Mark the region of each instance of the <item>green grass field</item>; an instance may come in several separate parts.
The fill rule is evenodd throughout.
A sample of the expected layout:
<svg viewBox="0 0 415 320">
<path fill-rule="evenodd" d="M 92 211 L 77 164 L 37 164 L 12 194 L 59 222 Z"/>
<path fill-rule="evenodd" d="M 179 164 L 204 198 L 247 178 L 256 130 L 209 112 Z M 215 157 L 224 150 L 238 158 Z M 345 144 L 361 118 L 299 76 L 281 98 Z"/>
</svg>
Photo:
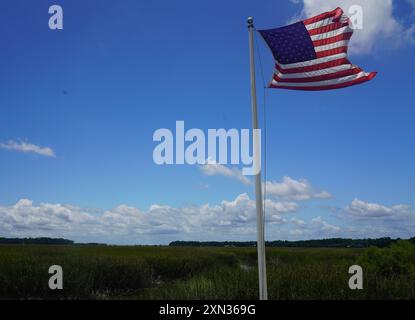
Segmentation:
<svg viewBox="0 0 415 320">
<path fill-rule="evenodd" d="M 256 252 L 255 248 L 227 248 L 104 246 L 55 246 L 5 245 L 0 247 L 0 299 L 257 299 L 257 287 Z M 403 242 L 388 249 L 324 249 L 302 248 L 271 248 L 267 249 L 269 299 L 415 299 L 415 247 Z M 364 270 L 364 289 L 355 291 L 349 289 L 348 284 L 349 277 L 348 270 L 352 264 L 360 264 Z M 64 290 L 49 290 L 48 285 L 48 268 L 52 265 L 59 265 L 63 267 Z"/>
</svg>

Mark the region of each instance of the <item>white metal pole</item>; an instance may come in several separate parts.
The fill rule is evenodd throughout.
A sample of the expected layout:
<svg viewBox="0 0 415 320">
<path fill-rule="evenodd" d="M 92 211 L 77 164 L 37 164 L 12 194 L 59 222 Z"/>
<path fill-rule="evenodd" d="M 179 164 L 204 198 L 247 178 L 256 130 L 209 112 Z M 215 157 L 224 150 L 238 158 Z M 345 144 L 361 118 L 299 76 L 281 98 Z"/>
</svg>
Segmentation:
<svg viewBox="0 0 415 320">
<path fill-rule="evenodd" d="M 257 243 L 258 261 L 259 283 L 259 294 L 260 300 L 268 300 L 267 287 L 266 266 L 264 230 L 263 200 L 262 195 L 261 170 L 255 175 L 256 215 L 257 213 Z M 252 126 L 254 130 L 258 128 L 257 102 L 256 93 L 255 65 L 254 54 L 254 29 L 253 18 L 249 16 L 248 21 L 250 57 L 250 68 L 251 90 L 252 118 Z M 259 139 L 258 135 L 253 134 L 254 144 L 253 142 L 254 150 L 253 148 L 254 156 L 254 163 L 260 159 L 260 152 Z"/>
</svg>

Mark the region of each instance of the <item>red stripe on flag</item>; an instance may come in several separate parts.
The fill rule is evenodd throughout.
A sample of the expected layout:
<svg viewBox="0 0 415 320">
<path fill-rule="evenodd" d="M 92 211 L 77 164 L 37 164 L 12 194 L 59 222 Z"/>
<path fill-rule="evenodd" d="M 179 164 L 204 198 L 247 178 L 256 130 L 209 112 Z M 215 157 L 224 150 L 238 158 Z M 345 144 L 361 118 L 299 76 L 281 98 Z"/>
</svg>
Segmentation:
<svg viewBox="0 0 415 320">
<path fill-rule="evenodd" d="M 353 34 L 353 32 L 347 32 L 349 33 L 344 33 L 337 36 L 332 37 L 324 39 L 318 40 L 313 41 L 313 45 L 316 47 L 331 44 L 340 41 L 346 40 L 350 40 Z"/>
<path fill-rule="evenodd" d="M 343 14 L 343 10 L 339 7 L 332 11 L 323 13 L 314 17 L 304 20 L 303 21 L 305 25 L 312 24 L 331 17 L 339 17 Z"/>
<path fill-rule="evenodd" d="M 349 23 L 348 22 L 344 23 L 338 22 L 334 22 L 336 23 L 332 23 L 325 26 L 314 29 L 307 30 L 310 35 L 311 36 L 329 32 L 335 30 L 336 30 L 349 25 Z"/>
<path fill-rule="evenodd" d="M 328 50 L 322 51 L 316 53 L 317 58 L 321 58 L 325 57 L 342 53 L 346 53 L 348 49 L 347 45 L 342 47 L 340 47 Z"/>
<path fill-rule="evenodd" d="M 343 83 L 333 85 L 305 87 L 299 86 L 294 86 L 274 85 L 270 84 L 269 88 L 279 88 L 293 90 L 317 91 L 324 90 L 329 90 L 342 88 L 366 82 L 373 79 L 376 76 L 377 72 L 372 72 L 367 76 L 357 79 Z"/>
<path fill-rule="evenodd" d="M 274 75 L 274 80 L 278 82 L 294 83 L 298 83 L 315 82 L 329 80 L 340 78 L 356 74 L 357 74 L 363 71 L 359 68 L 355 68 L 353 69 L 345 70 L 318 76 L 309 77 L 301 78 L 281 78 L 277 76 L 279 75 Z"/>
<path fill-rule="evenodd" d="M 351 64 L 349 60 L 346 58 L 343 58 L 335 60 L 309 66 L 285 69 L 284 69 L 277 64 L 276 63 L 276 68 L 280 73 L 285 74 L 290 74 L 307 72 L 320 70 L 342 65 L 345 64 Z"/>
</svg>

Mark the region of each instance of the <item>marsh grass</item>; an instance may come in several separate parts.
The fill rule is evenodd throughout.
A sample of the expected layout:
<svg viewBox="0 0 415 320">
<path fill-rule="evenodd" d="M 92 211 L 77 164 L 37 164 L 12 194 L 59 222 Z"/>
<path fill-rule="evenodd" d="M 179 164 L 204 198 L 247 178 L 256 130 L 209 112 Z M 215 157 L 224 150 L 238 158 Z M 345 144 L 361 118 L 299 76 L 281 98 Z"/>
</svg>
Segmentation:
<svg viewBox="0 0 415 320">
<path fill-rule="evenodd" d="M 258 276 L 256 266 L 256 248 L 141 247 L 137 246 L 53 246 L 8 245 L 0 247 L 0 299 L 256 299 L 258 290 Z M 414 247 L 403 243 L 396 248 L 379 249 L 267 248 L 268 291 L 270 299 L 415 299 L 415 275 L 412 271 L 415 264 Z M 55 264 L 61 265 L 64 271 L 64 290 L 51 291 L 48 287 L 48 267 Z M 348 270 L 352 264 L 361 264 L 364 269 L 364 290 L 351 291 L 348 286 L 349 275 Z"/>
</svg>

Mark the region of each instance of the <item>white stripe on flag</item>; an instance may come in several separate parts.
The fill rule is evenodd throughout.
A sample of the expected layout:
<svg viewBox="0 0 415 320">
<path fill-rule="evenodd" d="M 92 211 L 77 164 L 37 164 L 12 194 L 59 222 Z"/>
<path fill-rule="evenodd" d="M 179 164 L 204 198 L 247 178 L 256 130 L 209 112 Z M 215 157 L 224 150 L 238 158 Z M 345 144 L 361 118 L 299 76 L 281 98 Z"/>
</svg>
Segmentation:
<svg viewBox="0 0 415 320">
<path fill-rule="evenodd" d="M 306 72 L 291 74 L 282 74 L 277 71 L 277 69 L 275 73 L 278 75 L 279 78 L 291 79 L 289 78 L 305 78 L 317 76 L 326 75 L 337 72 L 342 71 L 353 69 L 357 67 L 350 64 L 344 64 L 346 65 L 342 65 L 334 67 L 319 70 L 315 71 Z"/>
<path fill-rule="evenodd" d="M 279 66 L 283 69 L 288 69 L 304 67 L 310 66 L 327 62 L 340 59 L 347 58 L 347 54 L 345 53 L 341 53 L 339 54 L 333 55 L 326 57 L 310 60 L 296 63 L 288 64 L 282 64 L 277 62 Z"/>
<path fill-rule="evenodd" d="M 312 41 L 321 40 L 333 37 L 340 35 L 344 33 L 349 33 L 353 32 L 353 28 L 352 30 L 349 26 L 345 26 L 345 27 L 324 33 L 319 34 L 311 36 Z"/>
<path fill-rule="evenodd" d="M 332 23 L 333 23 L 333 17 L 329 17 L 331 18 L 328 18 L 321 20 L 317 22 L 306 25 L 305 26 L 307 30 L 317 29 L 318 28 L 323 27 Z"/>
<path fill-rule="evenodd" d="M 340 84 L 346 82 L 352 81 L 369 75 L 370 74 L 363 71 L 359 73 L 358 74 L 334 79 L 315 82 L 307 82 L 303 83 L 297 82 L 296 83 L 290 82 L 278 82 L 273 79 L 271 84 L 275 86 L 281 85 L 285 86 L 294 87 L 313 87 L 326 86 Z"/>
<path fill-rule="evenodd" d="M 341 47 L 348 46 L 349 40 L 342 40 L 344 41 L 339 41 L 331 44 L 315 47 L 315 51 L 318 52 L 329 50 Z"/>
</svg>

